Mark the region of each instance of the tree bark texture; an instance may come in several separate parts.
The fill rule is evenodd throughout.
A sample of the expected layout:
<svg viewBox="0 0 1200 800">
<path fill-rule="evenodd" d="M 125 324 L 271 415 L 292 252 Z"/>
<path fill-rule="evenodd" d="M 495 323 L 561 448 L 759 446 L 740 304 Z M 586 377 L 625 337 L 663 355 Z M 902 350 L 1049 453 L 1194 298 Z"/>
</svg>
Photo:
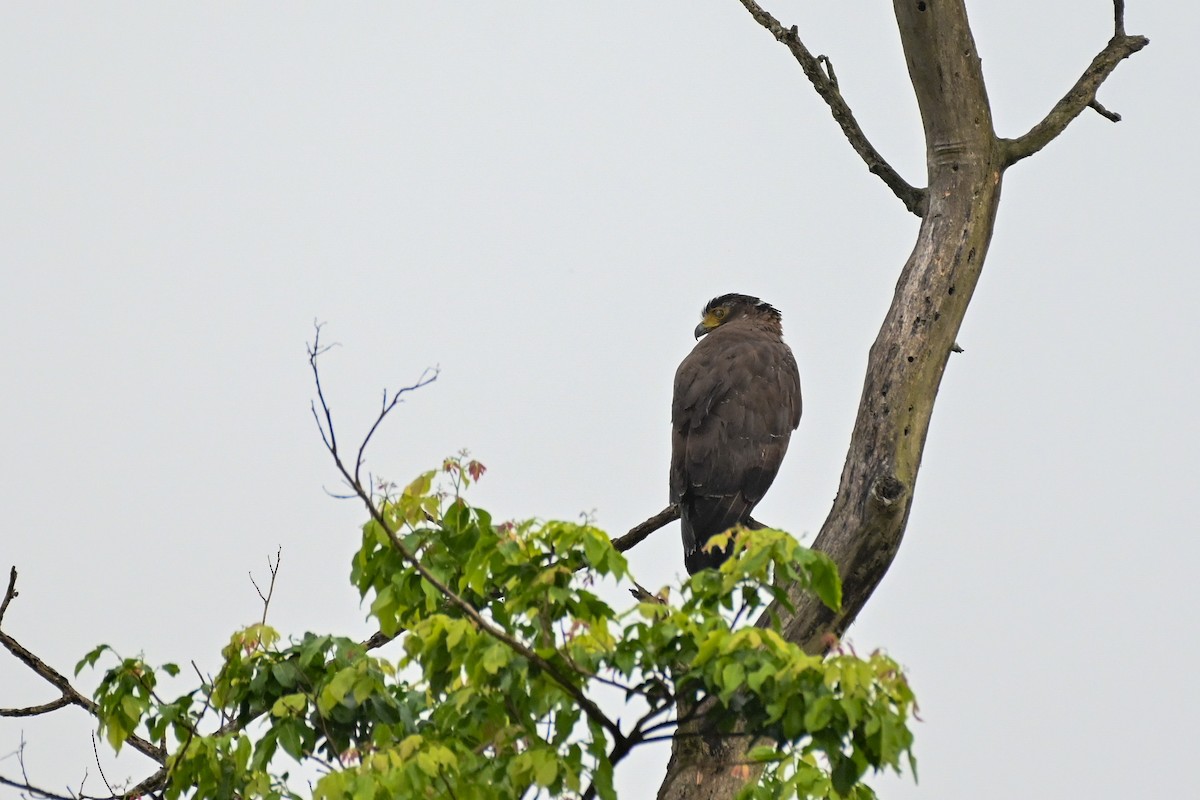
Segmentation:
<svg viewBox="0 0 1200 800">
<path fill-rule="evenodd" d="M 839 566 L 845 595 L 842 609 L 834 614 L 809 593 L 793 590 L 794 615 L 779 609 L 786 636 L 811 653 L 820 653 L 851 624 L 889 568 L 903 537 L 938 387 L 986 256 L 999 201 L 1002 169 L 1000 144 L 995 134 L 980 63 L 962 0 L 894 0 L 894 9 L 925 132 L 928 178 L 927 203 L 914 249 L 902 269 L 888 313 L 871 351 L 858 414 L 834 505 L 813 546 L 831 556 Z M 702 723 L 680 725 L 659 800 L 715 800 L 732 797 L 760 772 L 745 761 L 753 736 L 719 739 L 703 735 Z"/>
</svg>

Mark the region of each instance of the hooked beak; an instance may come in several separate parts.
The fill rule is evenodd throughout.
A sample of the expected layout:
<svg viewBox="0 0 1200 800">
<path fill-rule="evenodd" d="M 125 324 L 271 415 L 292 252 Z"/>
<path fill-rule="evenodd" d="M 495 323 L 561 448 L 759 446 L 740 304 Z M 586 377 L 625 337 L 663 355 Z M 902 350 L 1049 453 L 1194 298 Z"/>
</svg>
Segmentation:
<svg viewBox="0 0 1200 800">
<path fill-rule="evenodd" d="M 710 329 L 702 322 L 698 324 L 694 331 L 695 339 L 698 340 L 705 335 L 710 332 Z"/>
</svg>

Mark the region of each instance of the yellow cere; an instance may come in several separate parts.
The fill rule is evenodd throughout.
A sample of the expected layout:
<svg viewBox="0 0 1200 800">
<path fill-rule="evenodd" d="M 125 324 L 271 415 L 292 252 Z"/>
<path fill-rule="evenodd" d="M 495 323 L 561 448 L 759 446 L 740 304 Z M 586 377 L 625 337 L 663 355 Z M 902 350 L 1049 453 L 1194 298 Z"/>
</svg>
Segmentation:
<svg viewBox="0 0 1200 800">
<path fill-rule="evenodd" d="M 701 322 L 705 328 L 710 330 L 720 325 L 725 315 L 725 310 L 722 308 L 718 308 L 705 314 Z"/>
</svg>

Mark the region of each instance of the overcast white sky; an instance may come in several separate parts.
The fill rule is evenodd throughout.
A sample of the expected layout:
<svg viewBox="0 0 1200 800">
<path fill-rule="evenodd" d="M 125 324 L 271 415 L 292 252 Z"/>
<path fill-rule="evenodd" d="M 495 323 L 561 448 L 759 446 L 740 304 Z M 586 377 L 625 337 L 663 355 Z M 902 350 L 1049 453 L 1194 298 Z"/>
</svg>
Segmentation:
<svg viewBox="0 0 1200 800">
<path fill-rule="evenodd" d="M 341 346 L 324 360 L 324 377 L 345 440 L 366 430 L 383 387 L 396 388 L 440 364 L 439 382 L 411 397 L 370 453 L 372 470 L 403 481 L 466 446 L 491 469 L 472 498 L 501 517 L 573 517 L 588 511 L 618 534 L 665 505 L 671 380 L 705 300 L 730 290 L 760 295 L 780 308 L 805 386 L 805 415 L 777 483 L 756 516 L 811 539 L 831 505 L 856 408 L 867 355 L 918 224 L 856 158 L 790 56 L 733 1 L 527 3 L 7 3 L 0 6 L 0 319 L 4 323 L 0 566 L 18 565 L 21 591 L 4 628 L 64 672 L 95 643 L 213 669 L 230 630 L 255 620 L 261 607 L 247 578 L 282 544 L 284 564 L 270 620 L 283 631 L 371 632 L 346 577 L 363 511 L 322 492 L 338 484 L 309 416 L 310 380 L 303 352 L 315 317 Z M 941 389 L 904 547 L 849 637 L 860 651 L 883 646 L 908 667 L 925 719 L 916 729 L 922 781 L 876 779 L 887 799 L 1182 796 L 1195 782 L 1198 527 L 1195 518 L 1197 276 L 1194 41 L 1200 20 L 1195 4 L 1129 0 L 1128 28 L 1153 40 L 1103 87 L 1101 101 L 1126 118 L 1116 126 L 1089 111 L 1044 152 L 1010 171 L 989 259 Z M 1000 134 L 1017 136 L 1043 115 L 1111 36 L 1111 5 L 1103 0 L 1017 0 L 970 5 Z M 924 177 L 920 128 L 888 3 L 799 3 L 767 5 L 835 63 L 843 91 L 874 142 L 913 183 Z M 71 710 L 49 718 L 0 722 L 0 756 L 26 738 L 30 777 L 60 788 L 93 768 L 88 718 Z M 630 554 L 641 583 L 659 587 L 683 573 L 676 525 Z M 0 707 L 49 701 L 55 693 L 6 656 L 0 659 Z M 663 745 L 618 770 L 624 798 L 652 797 L 668 751 Z M 109 778 L 150 771 L 136 753 L 106 766 Z"/>
</svg>

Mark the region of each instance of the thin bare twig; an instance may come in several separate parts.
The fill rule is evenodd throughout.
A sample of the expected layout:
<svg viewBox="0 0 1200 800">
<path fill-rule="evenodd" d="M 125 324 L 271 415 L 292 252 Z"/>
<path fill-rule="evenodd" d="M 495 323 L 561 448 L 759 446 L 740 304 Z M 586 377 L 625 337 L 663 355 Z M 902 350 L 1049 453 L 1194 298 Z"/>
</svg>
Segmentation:
<svg viewBox="0 0 1200 800">
<path fill-rule="evenodd" d="M 1105 118 L 1115 123 L 1121 121 L 1122 117 L 1119 113 L 1111 111 L 1101 104 L 1097 99 L 1093 98 L 1087 105 Z"/>
<path fill-rule="evenodd" d="M 103 782 L 111 795 L 116 796 L 117 792 L 113 789 L 104 772 L 99 757 L 95 733 L 93 732 L 91 736 L 95 761 Z M 82 783 L 81 781 L 80 794 L 82 794 Z"/>
<path fill-rule="evenodd" d="M 440 371 L 438 367 L 427 368 L 413 385 L 403 388 L 395 392 L 389 402 L 387 390 L 383 390 L 381 409 L 376 419 L 360 444 L 357 455 L 354 472 L 354 483 L 361 483 L 360 475 L 366 449 L 375 433 L 387 415 L 401 402 L 404 395 L 421 388 L 437 380 Z"/>
<path fill-rule="evenodd" d="M 1149 39 L 1143 36 L 1128 36 L 1125 31 L 1123 0 L 1114 0 L 1114 35 L 1068 92 L 1055 105 L 1046 116 L 1025 134 L 1015 139 L 1000 139 L 1004 167 L 1009 166 L 1036 153 L 1064 132 L 1068 125 L 1087 108 L 1091 108 L 1110 121 L 1117 122 L 1121 120 L 1120 115 L 1105 108 L 1095 97 L 1100 86 L 1123 60 L 1138 52 L 1149 44 Z"/>
<path fill-rule="evenodd" d="M 331 410 L 325 399 L 319 377 L 316 371 L 316 359 L 337 345 L 336 343 L 324 346 L 320 344 L 320 334 L 324 324 L 314 321 L 315 334 L 313 343 L 308 349 L 309 362 L 314 371 L 314 376 L 319 402 L 324 411 L 324 424 L 318 414 L 315 402 L 309 404 L 326 448 L 336 449 L 337 445 L 335 433 L 333 429 Z"/>
<path fill-rule="evenodd" d="M 26 796 L 40 800 L 117 800 L 115 793 L 111 797 L 101 798 L 84 794 L 83 790 L 87 777 L 86 770 L 79 791 L 68 795 L 63 795 L 35 785 L 30 780 L 24 760 L 24 754 L 26 743 L 23 734 L 16 752 L 9 755 L 15 755 L 21 775 L 20 781 L 0 775 L 0 786 L 7 786 L 18 789 Z"/>
<path fill-rule="evenodd" d="M 318 398 L 310 404 L 311 411 L 316 421 L 325 447 L 332 453 L 338 450 L 331 409 L 325 397 L 316 362 L 319 357 L 337 345 L 322 345 L 319 340 L 324 323 L 314 322 L 314 340 L 307 350 Z M 423 387 L 437 380 L 440 370 L 436 367 L 425 369 L 414 384 L 403 388 L 394 393 L 389 401 L 387 389 L 383 391 L 381 410 L 359 446 L 353 473 L 353 482 L 361 485 L 361 469 L 363 465 L 366 447 L 388 414 L 402 401 L 405 394 Z"/>
<path fill-rule="evenodd" d="M 1 623 L 10 603 L 19 594 L 16 590 L 17 571 L 15 565 L 10 568 L 10 573 L 8 585 L 2 602 L 0 602 L 0 623 Z"/>
<path fill-rule="evenodd" d="M 925 189 L 915 187 L 906 182 L 869 141 L 840 92 L 835 73 L 827 56 L 814 56 L 799 38 L 797 27 L 785 28 L 780 22 L 753 0 L 739 0 L 756 21 L 789 49 L 818 94 L 826 103 L 847 140 L 872 173 L 877 175 L 910 212 L 920 217 L 924 215 L 927 202 Z"/>
<path fill-rule="evenodd" d="M 249 573 L 249 578 L 257 593 L 263 603 L 263 611 L 261 620 L 261 624 L 265 626 L 270 602 L 273 596 L 277 576 L 280 568 L 282 547 L 279 545 L 274 563 L 268 558 L 267 564 L 269 569 L 270 579 L 268 590 L 265 595 L 256 582 L 252 573 Z"/>
</svg>

